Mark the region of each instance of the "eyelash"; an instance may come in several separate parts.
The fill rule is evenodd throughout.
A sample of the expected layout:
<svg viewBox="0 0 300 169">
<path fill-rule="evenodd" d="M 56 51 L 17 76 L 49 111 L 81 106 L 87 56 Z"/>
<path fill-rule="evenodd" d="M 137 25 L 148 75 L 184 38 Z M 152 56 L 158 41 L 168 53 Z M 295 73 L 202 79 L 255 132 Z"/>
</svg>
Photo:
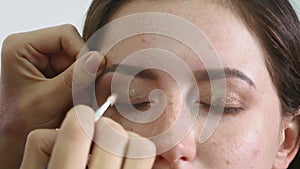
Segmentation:
<svg viewBox="0 0 300 169">
<path fill-rule="evenodd" d="M 141 111 L 145 111 L 147 109 L 151 107 L 152 102 L 146 101 L 145 102 L 135 103 L 127 103 L 119 102 L 115 103 L 121 106 L 126 107 L 127 107 L 131 104 L 134 108 Z"/>
<path fill-rule="evenodd" d="M 207 113 L 210 109 L 211 111 L 220 112 L 218 111 L 223 110 L 222 112 L 228 114 L 237 114 L 245 110 L 241 107 L 230 107 L 214 106 L 210 104 L 203 102 L 198 103 L 201 110 L 201 106 Z M 152 102 L 151 102 L 145 101 L 147 102 L 134 103 L 131 105 L 135 108 L 139 110 L 144 109 L 142 108 L 147 108 L 147 109 L 151 107 Z M 130 104 L 126 103 L 118 103 L 123 106 L 127 106 Z"/>
<path fill-rule="evenodd" d="M 223 113 L 230 114 L 237 114 L 245 110 L 243 109 L 245 108 L 239 107 L 229 107 L 215 106 L 202 102 L 198 103 L 200 104 L 200 109 L 201 107 L 201 106 L 208 112 L 209 110 L 213 111 L 217 111 L 217 112 L 223 109 Z"/>
<path fill-rule="evenodd" d="M 139 103 L 131 104 L 134 105 L 132 106 L 136 108 L 139 107 L 147 107 L 145 106 L 150 107 L 152 102 L 143 102 Z"/>
</svg>

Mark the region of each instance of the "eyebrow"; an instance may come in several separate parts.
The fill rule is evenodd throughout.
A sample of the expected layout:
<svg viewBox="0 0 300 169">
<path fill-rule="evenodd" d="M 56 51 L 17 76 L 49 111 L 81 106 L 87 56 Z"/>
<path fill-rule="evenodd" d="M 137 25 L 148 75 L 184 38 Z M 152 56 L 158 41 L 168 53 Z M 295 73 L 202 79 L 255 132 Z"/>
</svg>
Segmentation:
<svg viewBox="0 0 300 169">
<path fill-rule="evenodd" d="M 256 88 L 256 86 L 254 82 L 245 74 L 237 69 L 223 68 L 225 69 L 214 69 L 202 70 L 194 72 L 195 77 L 197 81 L 207 81 L 215 79 L 230 78 L 238 78 L 244 81 L 250 86 Z"/>
<path fill-rule="evenodd" d="M 130 65 L 120 64 L 114 64 L 104 69 L 102 73 L 102 77 L 105 74 L 112 72 L 116 72 L 127 75 L 134 76 L 134 75 L 139 78 L 144 79 L 153 80 L 157 80 L 158 78 L 158 74 L 155 72 L 149 69 L 146 69 L 142 67 Z"/>
<path fill-rule="evenodd" d="M 237 69 L 225 68 L 223 69 L 211 69 L 205 70 L 205 69 L 197 71 L 194 72 L 195 79 L 198 81 L 208 81 L 217 79 L 228 78 L 238 78 L 244 81 L 250 86 L 256 88 L 256 86 L 254 82 L 245 74 Z M 102 76 L 108 73 L 112 72 L 116 72 L 127 75 L 132 76 L 136 75 L 135 76 L 142 79 L 155 80 L 157 80 L 159 75 L 154 71 L 150 69 L 146 69 L 142 67 L 130 65 L 120 64 L 114 64 L 104 69 L 102 73 Z"/>
</svg>

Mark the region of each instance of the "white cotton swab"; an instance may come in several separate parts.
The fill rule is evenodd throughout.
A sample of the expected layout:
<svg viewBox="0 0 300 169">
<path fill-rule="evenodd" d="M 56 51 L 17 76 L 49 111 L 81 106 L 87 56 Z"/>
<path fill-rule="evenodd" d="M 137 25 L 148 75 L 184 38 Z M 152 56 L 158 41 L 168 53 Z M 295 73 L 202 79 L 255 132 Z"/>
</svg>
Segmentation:
<svg viewBox="0 0 300 169">
<path fill-rule="evenodd" d="M 95 117 L 95 122 L 97 122 L 101 117 L 104 113 L 109 107 L 114 105 L 117 99 L 117 94 L 114 93 L 108 97 L 106 101 L 101 107 L 96 110 Z"/>
<path fill-rule="evenodd" d="M 96 110 L 96 112 L 94 116 L 95 118 L 95 122 L 97 122 L 108 108 L 110 107 L 108 106 L 113 106 L 115 103 L 117 99 L 117 94 L 114 93 L 108 97 L 106 101 L 101 107 Z M 57 130 L 59 133 L 60 129 L 61 128 L 56 128 L 56 132 Z"/>
</svg>

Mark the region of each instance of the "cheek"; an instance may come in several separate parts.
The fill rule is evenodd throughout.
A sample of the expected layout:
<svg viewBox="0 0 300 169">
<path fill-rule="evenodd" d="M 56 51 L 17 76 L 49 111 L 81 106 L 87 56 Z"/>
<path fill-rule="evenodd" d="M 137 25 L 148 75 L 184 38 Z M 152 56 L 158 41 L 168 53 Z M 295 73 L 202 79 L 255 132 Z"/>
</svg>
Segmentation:
<svg viewBox="0 0 300 169">
<path fill-rule="evenodd" d="M 149 123 L 138 123 L 131 121 L 131 120 L 124 117 L 117 111 L 113 108 L 111 108 L 103 115 L 110 118 L 121 124 L 126 130 L 132 131 L 137 133 L 144 137 L 153 137 L 158 135 L 169 129 L 174 124 L 177 119 L 178 121 L 178 114 L 180 113 L 175 113 L 172 111 L 168 109 L 159 117 L 155 120 Z M 166 113 L 168 112 L 172 112 L 173 113 Z"/>
<path fill-rule="evenodd" d="M 184 111 L 184 113 L 181 113 L 182 102 L 181 102 L 179 97 L 177 97 L 179 94 L 175 92 L 176 90 L 174 89 L 174 92 L 167 91 L 167 89 L 162 88 L 162 89 L 166 95 L 167 103 L 166 107 L 162 113 L 153 113 L 159 115 L 158 117 L 154 116 L 149 116 L 150 119 L 146 119 L 152 122 L 146 123 L 141 123 L 135 122 L 134 123 L 135 119 L 128 119 L 125 117 L 119 112 L 114 108 L 109 109 L 104 115 L 110 118 L 111 118 L 119 123 L 127 130 L 135 132 L 139 134 L 144 137 L 152 137 L 157 136 L 167 131 L 172 127 L 173 127 L 175 123 L 180 125 L 180 127 L 187 126 L 189 121 L 187 121 L 188 117 L 184 116 L 189 114 L 188 112 Z M 154 106 L 155 107 L 149 107 L 148 111 L 149 110 L 158 111 L 161 111 L 156 108 L 160 107 L 161 103 L 154 101 L 156 102 Z M 170 84 L 168 90 L 172 90 L 171 89 Z M 151 112 L 146 112 L 149 113 Z M 153 121 L 151 120 L 154 119 Z"/>
<path fill-rule="evenodd" d="M 262 169 L 271 168 L 276 154 L 278 135 L 279 128 L 278 130 L 279 123 L 275 124 L 271 119 L 265 117 L 265 113 L 256 111 L 234 117 L 224 117 L 222 121 L 213 136 L 205 143 L 198 146 L 198 159 L 204 162 L 208 168 L 220 168 L 224 169 L 235 168 L 241 168 L 245 169 L 249 168 L 258 169 Z"/>
</svg>

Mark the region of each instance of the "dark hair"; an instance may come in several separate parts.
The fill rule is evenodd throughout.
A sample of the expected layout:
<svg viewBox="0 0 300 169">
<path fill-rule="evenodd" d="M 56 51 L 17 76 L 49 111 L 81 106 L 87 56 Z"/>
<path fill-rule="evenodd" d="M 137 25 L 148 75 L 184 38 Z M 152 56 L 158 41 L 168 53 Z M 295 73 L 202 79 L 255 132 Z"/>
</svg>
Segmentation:
<svg viewBox="0 0 300 169">
<path fill-rule="evenodd" d="M 289 114 L 294 115 L 300 110 L 300 24 L 296 13 L 292 6 L 288 0 L 216 0 L 214 1 L 226 8 L 231 10 L 238 18 L 240 18 L 249 29 L 258 39 L 264 50 L 266 51 L 265 62 L 280 100 L 282 112 L 286 115 Z M 106 23 L 110 16 L 120 3 L 120 0 L 94 0 L 91 5 L 88 12 L 83 33 L 84 40 L 87 40 L 94 33 Z"/>
<path fill-rule="evenodd" d="M 122 0 L 93 0 L 92 3 L 89 8 L 85 21 L 83 33 L 83 39 L 86 41 L 99 29 L 106 24 L 113 10 L 116 10 L 117 7 L 121 1 Z"/>
</svg>

